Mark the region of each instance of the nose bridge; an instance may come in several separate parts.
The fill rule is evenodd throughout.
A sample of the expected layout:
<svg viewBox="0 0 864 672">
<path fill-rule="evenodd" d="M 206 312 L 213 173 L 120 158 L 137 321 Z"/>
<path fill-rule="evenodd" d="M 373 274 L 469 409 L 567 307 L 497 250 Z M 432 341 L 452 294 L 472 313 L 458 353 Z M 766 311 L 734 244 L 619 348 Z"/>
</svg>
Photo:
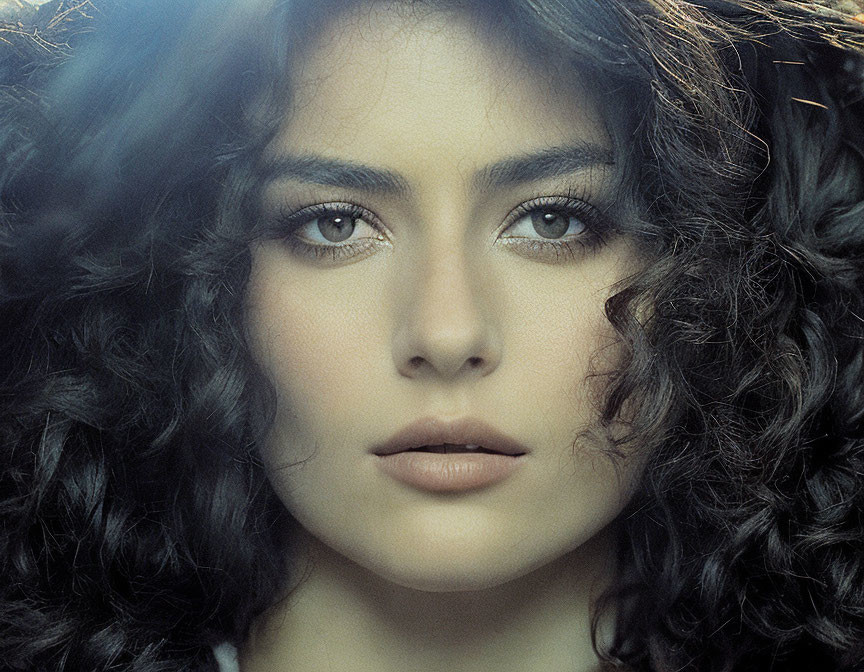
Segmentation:
<svg viewBox="0 0 864 672">
<path fill-rule="evenodd" d="M 428 222 L 417 248 L 404 269 L 404 304 L 397 337 L 396 355 L 399 370 L 404 375 L 415 376 L 429 368 L 440 376 L 451 377 L 465 371 L 481 370 L 488 373 L 497 363 L 496 337 L 492 323 L 490 298 L 482 280 L 481 258 L 471 253 L 466 244 L 470 238 L 465 227 L 455 222 L 452 214 L 448 217 L 439 216 L 438 221 Z"/>
<path fill-rule="evenodd" d="M 439 338 L 449 335 L 455 339 L 459 334 L 463 337 L 479 326 L 480 297 L 477 296 L 481 289 L 472 275 L 464 245 L 451 237 L 449 241 L 441 240 L 430 242 L 427 253 L 417 264 L 416 286 L 417 292 L 417 318 L 430 334 L 438 334 Z"/>
</svg>

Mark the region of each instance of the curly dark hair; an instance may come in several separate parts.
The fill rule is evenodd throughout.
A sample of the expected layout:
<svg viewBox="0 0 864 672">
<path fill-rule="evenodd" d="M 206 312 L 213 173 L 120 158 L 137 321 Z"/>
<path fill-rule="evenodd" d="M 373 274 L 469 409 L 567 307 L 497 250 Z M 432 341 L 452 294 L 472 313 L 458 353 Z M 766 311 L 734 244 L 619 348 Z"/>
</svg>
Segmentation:
<svg viewBox="0 0 864 672">
<path fill-rule="evenodd" d="M 53 2 L 20 22 L 0 24 L 0 307 L 0 439 L 0 668 L 7 670 L 216 671 L 211 646 L 225 640 L 240 643 L 285 579 L 293 522 L 268 482 L 256 449 L 272 420 L 274 393 L 251 356 L 243 324 L 251 242 L 264 234 L 252 225 L 261 151 L 275 131 L 277 101 L 293 46 L 341 3 L 180 0 Z M 552 45 L 613 90 L 627 88 L 635 111 L 625 139 L 642 215 L 633 232 L 650 263 L 607 302 L 607 316 L 627 347 L 626 361 L 609 382 L 601 417 L 609 425 L 626 409 L 630 424 L 618 447 L 635 442 L 651 456 L 635 499 L 623 513 L 618 579 L 598 611 L 616 609 L 616 636 L 598 649 L 603 659 L 636 671 L 760 672 L 864 669 L 864 55 L 864 24 L 824 3 L 741 0 L 488 0 L 476 3 L 527 43 Z"/>
</svg>

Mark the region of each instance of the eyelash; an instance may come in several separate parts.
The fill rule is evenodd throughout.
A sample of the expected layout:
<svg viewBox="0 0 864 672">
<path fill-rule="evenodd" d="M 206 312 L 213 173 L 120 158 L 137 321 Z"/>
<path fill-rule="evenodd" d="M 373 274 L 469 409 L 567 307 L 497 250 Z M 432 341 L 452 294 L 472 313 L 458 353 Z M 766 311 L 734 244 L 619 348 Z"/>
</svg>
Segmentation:
<svg viewBox="0 0 864 672">
<path fill-rule="evenodd" d="M 364 208 L 351 202 L 332 202 L 314 205 L 287 212 L 280 212 L 278 227 L 282 231 L 285 244 L 293 251 L 301 255 L 334 262 L 358 256 L 379 246 L 385 240 L 376 216 Z M 566 228 L 570 228 L 570 218 L 576 218 L 584 224 L 583 232 L 572 237 L 555 240 L 541 240 L 519 236 L 503 236 L 502 240 L 509 241 L 506 245 L 530 250 L 529 256 L 557 263 L 575 260 L 578 252 L 583 250 L 596 251 L 605 243 L 605 237 L 611 229 L 611 225 L 598 209 L 572 194 L 565 196 L 539 196 L 525 201 L 509 212 L 504 220 L 506 224 L 504 231 L 508 230 L 525 217 L 536 212 L 553 213 L 568 219 Z M 339 216 L 362 220 L 378 231 L 378 238 L 366 237 L 357 242 L 327 245 L 305 243 L 296 233 L 301 228 L 319 218 Z"/>
</svg>

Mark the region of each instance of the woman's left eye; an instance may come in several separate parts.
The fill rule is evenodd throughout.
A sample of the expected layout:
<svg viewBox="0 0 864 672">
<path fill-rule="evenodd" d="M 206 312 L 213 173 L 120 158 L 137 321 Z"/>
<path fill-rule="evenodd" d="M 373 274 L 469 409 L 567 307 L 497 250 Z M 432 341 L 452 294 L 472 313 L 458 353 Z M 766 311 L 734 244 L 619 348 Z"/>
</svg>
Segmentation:
<svg viewBox="0 0 864 672">
<path fill-rule="evenodd" d="M 501 236 L 504 240 L 521 254 L 554 262 L 560 262 L 575 259 L 577 252 L 582 249 L 595 249 L 603 245 L 606 224 L 595 208 L 584 201 L 566 197 L 547 197 L 524 203 L 517 207 L 509 218 L 512 222 Z"/>
<path fill-rule="evenodd" d="M 553 240 L 560 239 L 566 235 L 581 235 L 588 229 L 587 224 L 578 215 L 565 211 L 546 209 L 536 209 L 527 214 L 522 216 L 507 229 L 514 234 L 505 237 L 531 237 L 536 234 L 543 238 Z"/>
</svg>

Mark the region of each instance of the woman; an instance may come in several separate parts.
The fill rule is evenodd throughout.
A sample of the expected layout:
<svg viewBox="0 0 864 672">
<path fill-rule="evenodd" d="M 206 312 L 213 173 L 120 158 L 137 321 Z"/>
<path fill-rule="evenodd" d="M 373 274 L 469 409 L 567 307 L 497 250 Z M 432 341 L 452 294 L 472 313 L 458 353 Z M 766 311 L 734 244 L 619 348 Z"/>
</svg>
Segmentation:
<svg viewBox="0 0 864 672">
<path fill-rule="evenodd" d="M 2 660 L 13 670 L 379 670 L 711 670 L 858 670 L 864 659 L 864 386 L 864 154 L 861 23 L 830 7 L 771 1 L 317 1 L 159 0 L 128 4 L 94 0 L 72 6 L 48 2 L 32 20 L 39 30 L 11 36 L 4 55 L 1 296 L 3 301 Z M 46 41 L 39 55 L 20 46 L 29 34 Z"/>
</svg>

